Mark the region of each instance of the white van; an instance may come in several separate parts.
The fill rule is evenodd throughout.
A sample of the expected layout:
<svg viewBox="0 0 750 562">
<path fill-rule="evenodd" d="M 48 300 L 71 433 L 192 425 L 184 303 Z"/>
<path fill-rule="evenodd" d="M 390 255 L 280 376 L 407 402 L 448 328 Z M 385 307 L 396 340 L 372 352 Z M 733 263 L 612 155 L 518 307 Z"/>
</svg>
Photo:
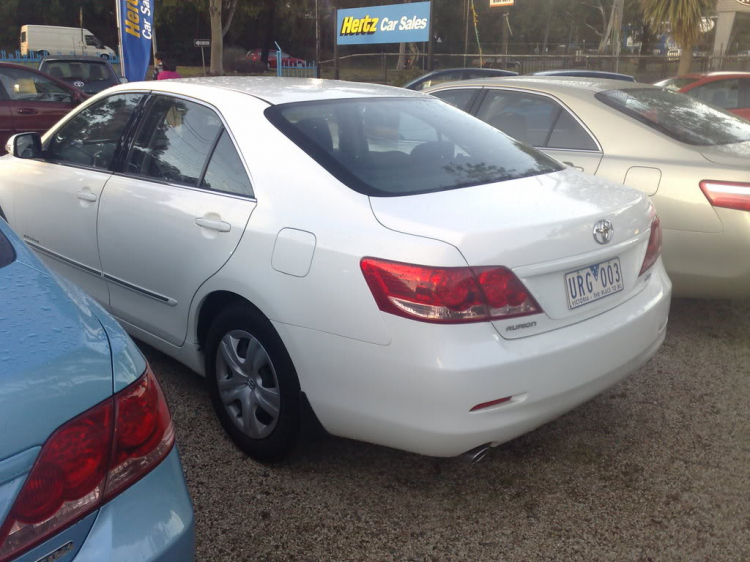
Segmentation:
<svg viewBox="0 0 750 562">
<path fill-rule="evenodd" d="M 115 52 L 110 48 L 106 46 L 88 30 L 80 28 L 36 25 L 26 25 L 21 28 L 20 45 L 22 55 L 37 54 L 44 56 L 55 54 L 72 54 L 98 56 L 105 58 L 114 58 Z"/>
</svg>

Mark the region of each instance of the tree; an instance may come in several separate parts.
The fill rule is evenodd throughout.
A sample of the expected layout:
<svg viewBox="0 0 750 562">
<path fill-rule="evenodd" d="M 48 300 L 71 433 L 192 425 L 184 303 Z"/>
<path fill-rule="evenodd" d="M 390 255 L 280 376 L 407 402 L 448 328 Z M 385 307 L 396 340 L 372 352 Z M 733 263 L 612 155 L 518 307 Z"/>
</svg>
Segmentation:
<svg viewBox="0 0 750 562">
<path fill-rule="evenodd" d="M 669 30 L 676 43 L 681 47 L 681 54 L 678 75 L 684 75 L 690 72 L 691 68 L 694 47 L 701 33 L 701 27 L 702 17 L 710 14 L 716 7 L 716 0 L 641 0 L 646 20 L 651 20 L 653 28 Z"/>
<path fill-rule="evenodd" d="M 210 71 L 212 75 L 219 75 L 223 74 L 223 40 L 224 34 L 222 22 L 222 0 L 209 0 L 209 12 L 211 27 L 211 48 Z"/>
</svg>

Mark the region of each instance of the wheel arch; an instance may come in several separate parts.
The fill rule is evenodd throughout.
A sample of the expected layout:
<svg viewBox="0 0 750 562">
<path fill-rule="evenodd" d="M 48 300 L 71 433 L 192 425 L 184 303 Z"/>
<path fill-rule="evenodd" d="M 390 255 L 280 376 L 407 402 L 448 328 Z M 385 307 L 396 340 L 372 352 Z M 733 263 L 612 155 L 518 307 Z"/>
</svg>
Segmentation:
<svg viewBox="0 0 750 562">
<path fill-rule="evenodd" d="M 205 296 L 199 306 L 197 313 L 196 338 L 200 350 L 205 348 L 210 327 L 216 317 L 224 310 L 233 303 L 243 303 L 251 306 L 267 319 L 269 318 L 251 301 L 245 297 L 232 291 L 222 290 L 215 290 Z"/>
</svg>

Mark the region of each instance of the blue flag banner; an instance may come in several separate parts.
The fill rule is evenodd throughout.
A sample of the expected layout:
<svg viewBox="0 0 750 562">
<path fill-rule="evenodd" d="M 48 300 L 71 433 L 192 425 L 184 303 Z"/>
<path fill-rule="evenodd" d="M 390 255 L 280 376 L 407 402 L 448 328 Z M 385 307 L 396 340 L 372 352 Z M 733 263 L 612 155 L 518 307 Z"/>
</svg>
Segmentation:
<svg viewBox="0 0 750 562">
<path fill-rule="evenodd" d="M 430 22 L 430 1 L 414 3 L 338 10 L 337 15 L 337 44 L 342 45 L 396 43 L 407 42 L 429 42 Z"/>
<path fill-rule="evenodd" d="M 153 33 L 153 5 L 155 0 L 117 0 L 118 27 L 120 39 L 121 59 L 123 74 L 129 82 L 141 81 L 145 79 L 150 62 L 151 44 Z"/>
</svg>

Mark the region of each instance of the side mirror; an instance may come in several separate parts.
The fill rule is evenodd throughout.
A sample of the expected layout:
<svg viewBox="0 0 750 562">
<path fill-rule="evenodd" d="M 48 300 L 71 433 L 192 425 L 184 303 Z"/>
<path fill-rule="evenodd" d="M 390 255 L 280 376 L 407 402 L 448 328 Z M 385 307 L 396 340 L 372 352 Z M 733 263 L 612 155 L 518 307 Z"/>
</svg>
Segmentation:
<svg viewBox="0 0 750 562">
<path fill-rule="evenodd" d="M 17 158 L 26 159 L 31 159 L 40 158 L 42 154 L 42 143 L 39 133 L 23 133 L 11 136 L 6 145 L 6 149 L 9 154 Z"/>
</svg>

